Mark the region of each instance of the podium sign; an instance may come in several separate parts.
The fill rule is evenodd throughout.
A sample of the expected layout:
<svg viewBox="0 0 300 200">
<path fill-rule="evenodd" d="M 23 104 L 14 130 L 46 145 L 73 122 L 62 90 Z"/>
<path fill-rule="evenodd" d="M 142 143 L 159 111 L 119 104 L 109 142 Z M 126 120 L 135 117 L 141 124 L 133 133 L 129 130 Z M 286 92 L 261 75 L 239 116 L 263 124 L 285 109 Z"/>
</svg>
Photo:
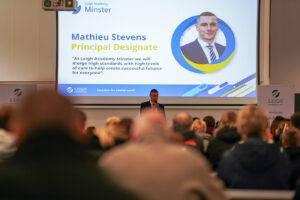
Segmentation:
<svg viewBox="0 0 300 200">
<path fill-rule="evenodd" d="M 0 85 L 0 106 L 7 105 L 12 105 L 17 104 L 23 100 L 27 95 L 33 93 L 37 91 L 37 86 L 35 85 L 28 85 L 10 84 L 4 84 Z"/>
<path fill-rule="evenodd" d="M 259 106 L 265 109 L 269 112 L 269 120 L 271 121 L 277 116 L 282 116 L 286 118 L 290 118 L 292 114 L 294 114 L 295 101 L 294 92 L 294 87 L 292 86 L 272 85 L 269 85 L 267 86 L 258 86 L 258 106 Z"/>
</svg>

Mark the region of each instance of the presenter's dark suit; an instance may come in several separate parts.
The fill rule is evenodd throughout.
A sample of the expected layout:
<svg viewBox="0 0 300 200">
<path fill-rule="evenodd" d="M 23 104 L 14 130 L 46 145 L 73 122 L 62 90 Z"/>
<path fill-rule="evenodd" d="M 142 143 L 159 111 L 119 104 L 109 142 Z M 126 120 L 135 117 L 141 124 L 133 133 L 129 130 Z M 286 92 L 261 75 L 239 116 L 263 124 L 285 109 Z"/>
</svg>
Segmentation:
<svg viewBox="0 0 300 200">
<path fill-rule="evenodd" d="M 151 108 L 151 104 L 150 101 L 146 101 L 146 102 L 141 103 L 140 107 L 140 111 L 141 113 L 144 109 L 148 108 Z M 163 105 L 158 103 L 159 105 L 160 110 L 164 113 L 165 113 L 164 110 L 164 106 Z"/>
<path fill-rule="evenodd" d="M 184 56 L 191 61 L 195 63 L 202 64 L 208 64 L 208 60 L 201 46 L 198 41 L 198 39 L 196 39 L 196 40 L 181 47 L 181 50 Z M 225 49 L 225 46 L 221 45 L 222 44 L 215 43 L 216 48 L 220 58 Z"/>
</svg>

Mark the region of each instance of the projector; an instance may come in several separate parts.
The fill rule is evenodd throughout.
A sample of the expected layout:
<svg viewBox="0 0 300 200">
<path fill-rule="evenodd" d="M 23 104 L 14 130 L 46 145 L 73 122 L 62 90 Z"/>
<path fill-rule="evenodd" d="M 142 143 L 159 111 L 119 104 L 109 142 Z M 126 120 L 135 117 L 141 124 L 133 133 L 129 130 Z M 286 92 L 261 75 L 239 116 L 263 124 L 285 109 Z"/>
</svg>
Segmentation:
<svg viewBox="0 0 300 200">
<path fill-rule="evenodd" d="M 76 0 L 42 0 L 42 7 L 44 10 L 51 11 L 75 11 L 77 7 L 76 2 Z"/>
</svg>

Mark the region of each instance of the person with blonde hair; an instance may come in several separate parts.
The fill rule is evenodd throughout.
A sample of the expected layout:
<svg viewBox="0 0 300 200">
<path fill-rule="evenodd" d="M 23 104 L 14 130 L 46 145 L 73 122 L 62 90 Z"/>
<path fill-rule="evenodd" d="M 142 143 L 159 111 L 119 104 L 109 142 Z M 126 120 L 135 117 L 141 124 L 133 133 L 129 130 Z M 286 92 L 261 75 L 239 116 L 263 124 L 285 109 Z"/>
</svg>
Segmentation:
<svg viewBox="0 0 300 200">
<path fill-rule="evenodd" d="M 120 121 L 120 118 L 115 116 L 111 116 L 106 119 L 105 127 L 103 127 L 96 129 L 95 134 L 98 137 L 100 145 L 103 150 L 107 150 L 114 146 L 115 145 L 114 138 L 113 136 L 117 134 L 118 130 L 118 125 Z"/>
<path fill-rule="evenodd" d="M 111 125 L 115 125 L 119 123 L 120 122 L 120 118 L 115 116 L 111 116 L 112 117 L 108 117 L 106 120 L 105 126 L 107 127 Z"/>
<path fill-rule="evenodd" d="M 207 153 L 207 157 L 211 164 L 213 169 L 216 170 L 223 154 L 228 150 L 229 150 L 237 143 L 241 140 L 241 138 L 237 131 L 236 127 L 236 123 L 237 115 L 235 112 L 227 112 L 222 115 L 221 122 L 220 126 L 216 129 L 214 134 L 215 136 L 209 144 L 208 146 Z"/>
<path fill-rule="evenodd" d="M 126 118 L 122 118 L 118 124 L 117 123 L 116 131 L 113 132 L 112 136 L 114 139 L 114 143 L 115 147 L 117 145 L 123 144 L 129 140 L 130 139 L 130 135 L 132 127 L 134 123 L 133 119 L 132 119 L 128 117 L 124 117 Z"/>
<path fill-rule="evenodd" d="M 206 124 L 203 120 L 197 119 L 195 120 L 194 120 L 192 125 L 192 129 L 196 134 L 199 133 L 206 133 L 206 128 L 207 130 Z"/>
<path fill-rule="evenodd" d="M 193 121 L 192 128 L 191 126 L 192 131 L 194 131 L 196 135 L 200 140 L 202 144 L 202 148 L 201 151 L 205 154 L 207 152 L 207 148 L 209 144 L 211 139 L 211 135 L 206 133 L 207 128 L 206 126 L 206 122 L 202 121 L 204 120 L 197 119 Z"/>
<path fill-rule="evenodd" d="M 228 188 L 260 189 L 289 189 L 290 185 L 291 167 L 290 163 L 286 155 L 281 152 L 279 146 L 276 144 L 270 144 L 263 140 L 268 130 L 268 114 L 265 110 L 254 105 L 249 105 L 242 108 L 238 115 L 237 122 L 237 127 L 238 131 L 241 135 L 243 142 L 236 145 L 232 151 L 225 153 L 220 162 L 217 172 L 219 177 L 224 181 Z"/>
</svg>

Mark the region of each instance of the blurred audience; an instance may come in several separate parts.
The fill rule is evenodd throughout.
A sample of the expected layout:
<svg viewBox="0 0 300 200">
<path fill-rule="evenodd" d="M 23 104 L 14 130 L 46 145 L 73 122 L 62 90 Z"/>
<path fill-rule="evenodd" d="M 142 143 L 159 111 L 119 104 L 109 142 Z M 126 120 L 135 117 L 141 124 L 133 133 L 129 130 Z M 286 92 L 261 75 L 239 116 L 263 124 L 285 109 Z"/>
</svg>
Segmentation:
<svg viewBox="0 0 300 200">
<path fill-rule="evenodd" d="M 207 128 L 206 127 L 206 123 L 203 121 L 199 119 L 195 120 L 194 120 L 191 127 L 192 131 L 194 131 L 196 135 L 200 137 L 203 136 L 207 136 L 208 134 L 206 132 Z"/>
<path fill-rule="evenodd" d="M 73 108 L 74 126 L 74 136 L 78 142 L 82 143 L 84 145 L 88 146 L 90 141 L 90 139 L 87 134 L 85 134 L 86 129 L 86 124 L 87 118 L 85 113 L 81 110 L 77 108 Z"/>
<path fill-rule="evenodd" d="M 200 199 L 215 200 L 226 199 L 222 190 L 222 184 L 217 179 L 212 177 L 209 173 L 211 172 L 207 163 L 204 157 L 190 149 L 179 144 L 171 143 L 167 140 L 168 136 L 165 118 L 160 112 L 148 112 L 143 114 L 137 123 L 134 131 L 138 137 L 137 140 L 123 145 L 108 152 L 102 156 L 98 164 L 102 167 L 117 181 L 122 185 L 131 191 L 137 193 L 141 199 L 162 200 L 170 199 L 174 200 L 195 199 Z"/>
<path fill-rule="evenodd" d="M 85 131 L 85 135 L 87 136 L 88 140 L 88 146 L 93 149 L 100 149 L 100 145 L 98 137 L 95 135 L 96 127 L 92 126 L 88 127 Z"/>
<path fill-rule="evenodd" d="M 87 139 L 86 146 L 87 150 L 94 159 L 95 163 L 96 161 L 96 164 L 99 158 L 104 152 L 101 147 L 99 141 L 99 140 L 95 133 L 96 129 L 97 128 L 93 126 L 89 126 L 85 131 L 85 135 Z"/>
<path fill-rule="evenodd" d="M 198 117 L 194 117 L 192 118 L 193 122 L 196 120 L 197 120 L 201 119 Z"/>
<path fill-rule="evenodd" d="M 238 115 L 237 124 L 238 131 L 241 135 L 243 143 L 237 144 L 231 152 L 225 153 L 219 164 L 217 172 L 219 177 L 224 181 L 228 188 L 260 189 L 289 189 L 290 185 L 291 167 L 288 157 L 280 151 L 279 145 L 275 144 L 269 144 L 262 139 L 266 133 L 268 128 L 268 115 L 266 111 L 254 105 L 249 105 L 242 108 Z"/>
<path fill-rule="evenodd" d="M 114 117 L 109 117 L 106 121 L 106 126 L 99 129 L 96 129 L 95 134 L 98 136 L 100 145 L 103 150 L 108 150 L 116 146 L 124 143 L 128 141 L 130 137 L 130 131 L 132 127 L 133 123 L 132 119 L 127 117 L 120 120 L 120 118 L 113 116 Z"/>
<path fill-rule="evenodd" d="M 105 127 L 102 127 L 98 129 L 96 129 L 95 133 L 97 136 L 99 140 L 100 145 L 103 150 L 108 150 L 114 146 L 115 145 L 113 135 L 117 134 L 118 130 L 118 125 L 121 119 L 115 116 L 113 116 L 108 118 L 107 117 Z"/>
<path fill-rule="evenodd" d="M 16 139 L 16 135 L 13 133 L 12 120 L 15 110 L 13 107 L 9 106 L 4 106 L 0 108 L 0 162 L 2 162 L 6 160 L 12 156 L 16 150 L 17 148 Z"/>
<path fill-rule="evenodd" d="M 290 125 L 293 127 L 298 128 L 296 129 L 300 130 L 300 112 L 296 112 L 298 113 L 294 113 L 291 117 Z"/>
<path fill-rule="evenodd" d="M 215 128 L 215 121 L 214 117 L 209 115 L 210 116 L 206 116 L 203 118 L 203 122 L 204 121 L 206 122 L 207 130 L 206 132 L 211 135 L 213 135 Z"/>
<path fill-rule="evenodd" d="M 114 138 L 114 142 L 115 146 L 121 144 L 123 144 L 129 140 L 130 136 L 130 132 L 134 123 L 133 119 L 126 117 L 121 119 L 117 126 L 117 131 L 111 136 Z"/>
<path fill-rule="evenodd" d="M 207 152 L 207 148 L 209 143 L 210 143 L 211 139 L 211 135 L 207 133 L 206 132 L 207 128 L 206 127 L 206 123 L 203 121 L 199 119 L 198 120 L 194 120 L 191 128 L 195 133 L 197 138 L 200 139 L 203 147 L 203 150 L 202 150 L 204 154 Z"/>
<path fill-rule="evenodd" d="M 300 198 L 300 180 L 299 178 L 296 185 L 296 189 L 295 194 L 293 200 L 299 200 Z"/>
<path fill-rule="evenodd" d="M 284 134 L 283 141 L 282 141 L 284 149 L 290 159 L 292 165 L 293 171 L 292 178 L 291 183 L 292 181 L 292 188 L 295 189 L 297 180 L 300 176 L 300 132 L 298 129 L 294 128 L 289 128 Z"/>
<path fill-rule="evenodd" d="M 281 136 L 283 132 L 283 130 L 286 120 L 281 116 L 276 116 L 272 122 L 271 125 L 270 129 L 270 133 L 271 133 L 273 137 L 273 141 L 276 143 L 280 144 L 281 146 L 281 138 L 282 140 Z"/>
<path fill-rule="evenodd" d="M 71 103 L 65 98 L 53 92 L 43 91 L 32 95 L 26 98 L 20 106 L 16 114 L 16 124 L 20 143 L 19 147 L 14 156 L 6 162 L 0 165 L 0 195 L 1 199 L 85 199 L 135 199 L 132 195 L 116 186 L 104 176 L 78 142 L 77 132 L 77 117 Z"/>
<path fill-rule="evenodd" d="M 221 159 L 221 158 L 225 151 L 232 149 L 232 148 L 235 144 L 241 140 L 241 138 L 238 132 L 237 131 L 236 125 L 237 115 L 235 112 L 227 112 L 222 115 L 221 121 L 219 126 L 215 131 L 214 135 L 215 135 L 214 139 L 209 143 L 207 151 L 207 157 L 211 164 L 213 169 L 216 170 L 218 166 L 218 164 Z"/>
<path fill-rule="evenodd" d="M 205 151 L 204 150 L 203 143 L 201 139 L 197 137 L 195 133 L 192 129 L 193 120 L 192 119 L 191 115 L 188 115 L 190 114 L 183 112 L 179 112 L 181 113 L 176 114 L 173 119 L 173 132 L 176 132 L 181 134 L 183 138 L 185 144 L 196 149 L 201 152 Z"/>
<path fill-rule="evenodd" d="M 0 108 L 0 198 L 6 199 L 138 199 L 133 194 L 137 195 L 139 199 L 152 200 L 162 200 L 169 199 L 176 200 L 195 199 L 218 200 L 226 199 L 224 192 L 224 186 L 218 177 L 222 179 L 228 188 L 253 189 L 297 189 L 295 200 L 300 194 L 300 113 L 292 114 L 290 129 L 288 120 L 278 115 L 273 121 L 269 130 L 268 125 L 268 116 L 266 111 L 254 105 L 249 105 L 242 108 L 238 115 L 234 112 L 227 112 L 223 114 L 217 128 L 214 118 L 210 115 L 204 117 L 203 121 L 184 112 L 177 113 L 174 117 L 171 129 L 167 129 L 166 116 L 158 110 L 146 109 L 137 121 L 127 117 L 121 119 L 115 116 L 107 118 L 105 126 L 100 128 L 90 127 L 86 128 L 87 117 L 83 111 L 73 107 L 69 100 L 53 92 L 43 91 L 32 95 L 25 99 L 17 109 L 7 106 Z M 212 175 L 209 163 L 199 151 L 207 157 L 213 169 L 217 171 L 217 177 Z M 284 148 L 284 152 L 279 152 L 281 142 Z M 268 143 L 273 138 L 275 143 Z"/>
<path fill-rule="evenodd" d="M 179 113 L 178 113 L 174 116 L 173 121 L 173 126 L 181 126 L 186 128 L 187 129 L 191 130 L 192 125 L 193 121 L 192 116 L 185 112 L 181 112 Z"/>
</svg>

